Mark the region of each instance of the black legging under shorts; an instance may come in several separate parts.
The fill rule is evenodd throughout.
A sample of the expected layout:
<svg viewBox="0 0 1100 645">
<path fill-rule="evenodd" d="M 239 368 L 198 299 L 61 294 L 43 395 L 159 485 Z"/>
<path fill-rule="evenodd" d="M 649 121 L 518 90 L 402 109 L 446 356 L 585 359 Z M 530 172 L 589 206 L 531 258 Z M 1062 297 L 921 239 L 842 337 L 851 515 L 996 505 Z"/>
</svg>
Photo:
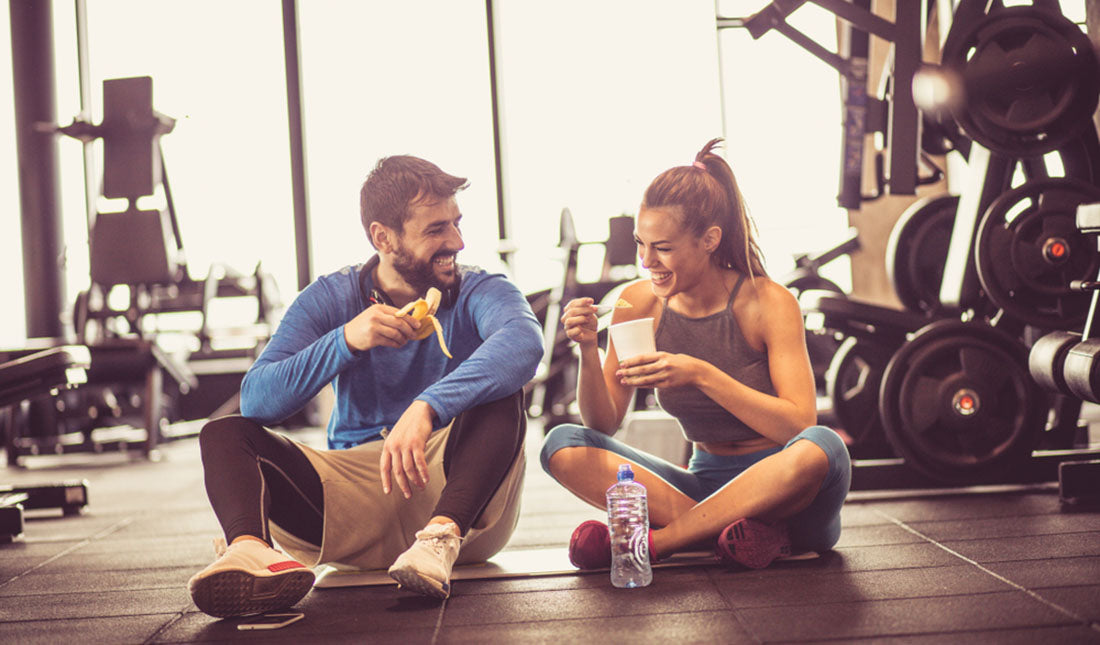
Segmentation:
<svg viewBox="0 0 1100 645">
<path fill-rule="evenodd" d="M 212 420 L 203 427 L 199 438 L 208 496 L 228 543 L 243 535 L 259 537 L 271 543 L 267 520 L 273 521 L 289 533 L 319 547 L 322 541 L 324 510 L 323 488 L 318 474 L 304 453 L 289 439 L 241 416 L 229 416 Z M 433 514 L 453 519 L 464 535 L 480 515 L 502 482 L 522 448 L 526 427 L 522 391 L 506 397 L 479 405 L 455 417 L 444 451 L 443 464 L 446 482 Z"/>
</svg>

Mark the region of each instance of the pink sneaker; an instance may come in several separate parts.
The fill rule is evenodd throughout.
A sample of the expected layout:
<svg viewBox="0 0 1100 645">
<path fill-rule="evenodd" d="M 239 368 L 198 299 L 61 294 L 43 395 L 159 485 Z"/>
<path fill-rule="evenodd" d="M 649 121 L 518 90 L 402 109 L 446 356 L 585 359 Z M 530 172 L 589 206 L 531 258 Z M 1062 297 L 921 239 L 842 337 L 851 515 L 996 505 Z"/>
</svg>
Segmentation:
<svg viewBox="0 0 1100 645">
<path fill-rule="evenodd" d="M 725 563 L 739 563 L 749 568 L 758 569 L 766 567 L 777 558 L 791 555 L 791 543 L 786 525 L 782 523 L 771 524 L 750 518 L 742 518 L 728 525 L 718 536 L 715 553 L 719 560 Z"/>
<path fill-rule="evenodd" d="M 591 570 L 611 567 L 611 547 L 609 530 L 606 524 L 595 520 L 588 520 L 579 525 L 572 534 L 569 546 L 569 558 L 571 563 L 581 569 Z M 655 563 L 659 561 L 653 548 L 652 535 L 652 528 L 648 534 L 648 548 L 651 562 Z"/>
</svg>

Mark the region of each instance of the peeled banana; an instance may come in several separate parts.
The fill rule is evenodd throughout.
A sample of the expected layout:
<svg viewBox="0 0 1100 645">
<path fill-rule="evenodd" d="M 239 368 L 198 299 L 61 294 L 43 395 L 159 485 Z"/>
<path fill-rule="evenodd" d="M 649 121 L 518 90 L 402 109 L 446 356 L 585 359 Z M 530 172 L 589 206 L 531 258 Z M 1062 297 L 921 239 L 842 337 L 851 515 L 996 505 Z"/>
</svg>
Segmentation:
<svg viewBox="0 0 1100 645">
<path fill-rule="evenodd" d="M 444 354 L 449 358 L 453 358 L 448 349 L 444 340 L 442 326 L 434 315 L 438 308 L 442 297 L 441 291 L 434 287 L 430 287 L 423 298 L 411 302 L 396 312 L 395 316 L 402 317 L 407 315 L 420 322 L 421 324 L 415 339 L 420 340 L 425 339 L 433 333 L 437 333 L 438 342 Z M 432 324 L 424 324 L 428 322 Z"/>
</svg>

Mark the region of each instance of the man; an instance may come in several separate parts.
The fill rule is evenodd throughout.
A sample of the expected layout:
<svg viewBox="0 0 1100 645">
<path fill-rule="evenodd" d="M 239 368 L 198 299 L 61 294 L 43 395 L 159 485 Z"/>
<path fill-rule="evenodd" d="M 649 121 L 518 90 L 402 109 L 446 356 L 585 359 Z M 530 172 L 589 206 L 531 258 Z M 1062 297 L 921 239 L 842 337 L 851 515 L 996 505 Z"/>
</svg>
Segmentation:
<svg viewBox="0 0 1100 645">
<path fill-rule="evenodd" d="M 229 546 L 217 545 L 220 558 L 189 581 L 191 596 L 200 610 L 217 617 L 261 612 L 295 605 L 313 586 L 312 566 L 325 563 L 361 569 L 387 568 L 403 588 L 442 598 L 448 597 L 453 563 L 484 560 L 502 549 L 516 526 L 523 471 L 524 413 L 522 387 L 534 374 L 542 352 L 541 330 L 522 293 L 503 276 L 455 263 L 463 245 L 456 193 L 468 186 L 465 179 L 449 175 L 430 162 L 406 155 L 381 159 L 364 182 L 360 193 L 362 223 L 377 254 L 364 264 L 323 276 L 307 287 L 288 308 L 276 332 L 241 382 L 241 415 L 208 422 L 200 434 L 206 489 Z M 297 412 L 329 383 L 335 390 L 335 405 L 328 426 L 328 450 L 315 450 L 263 428 Z M 421 325 L 433 324 L 400 311 L 434 287 L 443 294 L 435 319 L 453 358 L 448 358 L 436 338 L 417 339 Z M 276 543 L 293 557 L 273 548 Z"/>
</svg>

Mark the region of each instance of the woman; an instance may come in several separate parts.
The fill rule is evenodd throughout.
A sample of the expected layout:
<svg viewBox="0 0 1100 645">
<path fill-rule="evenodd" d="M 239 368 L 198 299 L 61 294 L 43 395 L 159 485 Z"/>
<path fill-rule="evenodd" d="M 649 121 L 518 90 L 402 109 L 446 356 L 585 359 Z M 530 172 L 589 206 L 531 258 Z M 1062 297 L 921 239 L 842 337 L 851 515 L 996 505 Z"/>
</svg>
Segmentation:
<svg viewBox="0 0 1100 645">
<path fill-rule="evenodd" d="M 839 514 L 850 484 L 850 460 L 842 439 L 832 430 L 816 424 L 815 389 L 798 301 L 786 288 L 768 278 L 737 183 L 728 164 L 713 151 L 720 139 L 706 143 L 691 165 L 671 168 L 657 177 L 646 190 L 636 223 L 635 235 L 640 260 L 651 276 L 628 285 L 620 297 L 632 306 L 615 308 L 612 323 L 654 317 L 656 351 L 619 362 L 612 342 L 601 368 L 594 303 L 589 297 L 569 302 L 562 317 L 565 332 L 580 348 L 578 399 L 584 427 L 570 424 L 555 427 L 546 437 L 541 456 L 543 468 L 578 497 L 602 509 L 620 463 L 629 462 L 648 493 L 651 557 L 656 560 L 679 551 L 713 547 L 720 560 L 759 569 L 792 552 L 828 550 L 836 543 L 840 532 Z M 637 387 L 655 388 L 661 406 L 678 420 L 695 450 L 686 470 L 613 439 Z M 610 566 L 610 542 L 606 524 L 589 520 L 575 529 L 570 544 L 570 561 L 584 569 Z"/>
</svg>

